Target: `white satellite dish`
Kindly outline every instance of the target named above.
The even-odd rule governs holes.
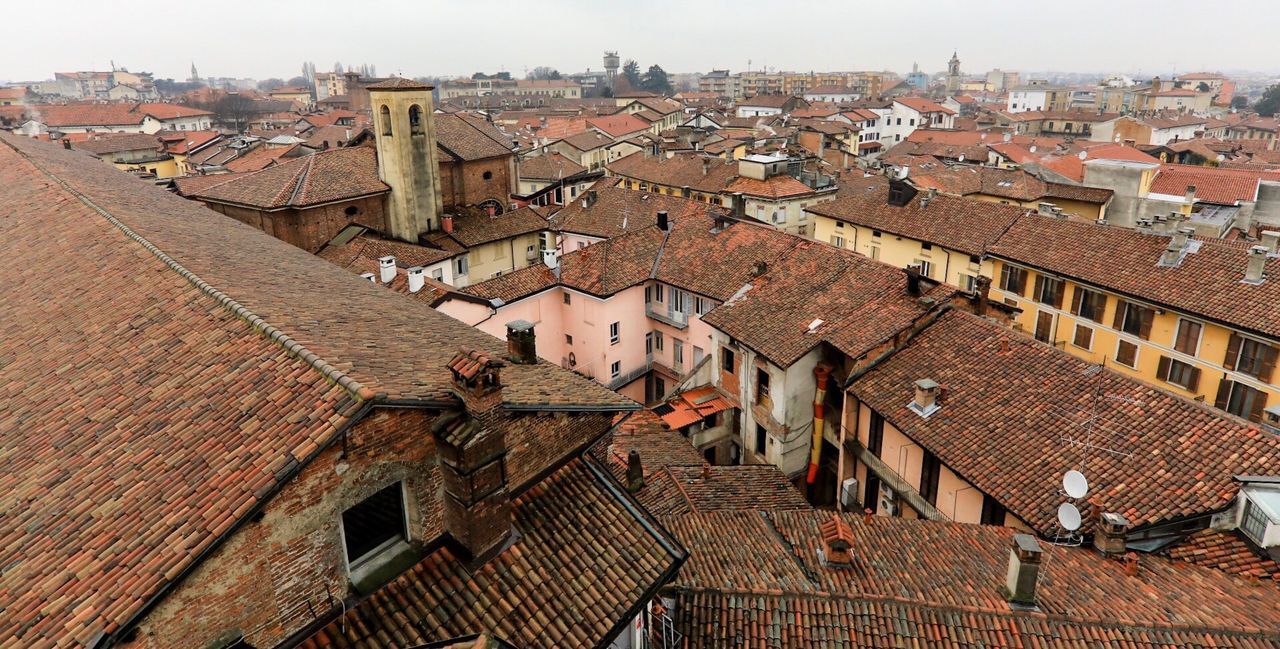
[[[1082,498],[1088,493],[1088,482],[1086,477],[1080,472],[1076,470],[1069,470],[1063,477],[1063,489],[1069,497],[1077,499]]]
[[[1069,531],[1074,531],[1080,528],[1082,520],[1080,513],[1076,506],[1070,503],[1064,503],[1059,506],[1057,516],[1059,524],[1065,529]]]

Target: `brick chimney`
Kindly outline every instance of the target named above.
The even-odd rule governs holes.
[[[976,288],[975,302],[974,307],[976,315],[985,316],[989,308],[990,299],[989,294],[991,283],[991,279],[985,276],[978,275],[975,280]]]
[[[507,323],[508,361],[517,364],[537,364],[535,331],[533,323],[523,320],[517,320]]]
[[[827,567],[846,568],[852,566],[852,556],[851,551],[854,539],[852,530],[848,523],[838,514],[833,513],[831,518],[820,524],[820,530],[823,542],[822,553],[823,562]]]
[[[629,493],[636,493],[642,489],[645,483],[641,458],[639,452],[635,450],[631,450],[628,455],[628,458],[625,477],[626,483],[625,485]]]
[[[1010,552],[1004,594],[1013,609],[1022,609],[1036,607],[1036,589],[1043,551],[1034,537],[1027,534],[1015,534]]]
[[[1126,550],[1126,534],[1130,523],[1122,514],[1108,512],[1102,514],[1095,530],[1094,541],[1095,549],[1109,556],[1125,554]]]
[[[441,216],[441,230],[446,234],[451,234],[453,231],[453,216],[449,214],[445,214]]]
[[[1249,249],[1247,257],[1247,265],[1245,275],[1243,282],[1250,284],[1262,284],[1265,280],[1265,266],[1267,258],[1268,250],[1265,246],[1259,245],[1254,245]]]
[[[918,266],[913,265],[906,267],[905,271],[907,278],[907,290],[910,296],[920,296],[922,292],[921,287],[920,278],[921,274]]]
[[[668,212],[664,210],[659,210],[656,215],[657,223],[657,227],[662,231],[668,231],[670,227]]]
[[[711,165],[711,159],[708,157],[702,157],[702,176],[708,176]]]
[[[513,513],[507,483],[505,430],[500,419],[490,415],[501,404],[501,385],[497,369],[505,364],[477,351],[464,349],[448,364],[454,379],[454,390],[463,402],[463,409],[449,412],[441,416],[431,428],[439,454],[443,491],[443,516],[445,529],[473,564],[482,563],[500,551],[511,534]]]
[[[913,384],[913,398],[908,407],[923,417],[928,417],[940,408],[937,400],[942,388],[936,381],[928,378],[916,380]]]
[[[1280,252],[1280,232],[1271,230],[1266,230],[1261,232],[1261,245],[1267,249],[1269,255],[1275,255]]]
[[[1184,198],[1185,202],[1189,205],[1194,205],[1196,198],[1196,185],[1187,185]]]
[[[745,197],[742,192],[734,192],[732,195],[732,212],[733,216],[739,219],[745,218],[746,212]]]

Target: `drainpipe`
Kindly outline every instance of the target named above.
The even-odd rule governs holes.
[[[824,423],[824,406],[828,376],[830,372],[830,368],[820,364],[813,369],[816,381],[816,388],[814,400],[814,418],[812,447],[806,482],[811,486],[815,484],[817,475],[823,439]]]

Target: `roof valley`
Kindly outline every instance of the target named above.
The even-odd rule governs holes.
[[[374,397],[373,391],[320,357],[284,332],[250,310],[238,301],[209,284],[113,215],[73,187],[63,179],[40,165],[26,153],[7,140],[0,138],[1,142],[36,170],[47,177],[80,202],[101,216],[130,239],[137,243],[202,292],[216,301],[219,305],[268,339],[282,348],[292,357],[297,357],[323,375],[325,379],[340,386],[361,402]]]

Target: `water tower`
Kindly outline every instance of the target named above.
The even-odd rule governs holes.
[[[620,63],[620,58],[616,51],[606,51],[604,55],[603,62],[606,73],[609,86],[613,89]]]

